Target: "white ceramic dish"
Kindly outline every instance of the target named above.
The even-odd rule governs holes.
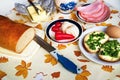
[[[61,20],[56,20],[49,24],[47,28],[46,29],[46,34],[48,38],[52,41],[56,42],[57,43],[70,43],[75,41],[78,40],[81,35],[83,31],[82,27],[81,26],[81,25],[74,21],[69,19],[59,19]],[[57,22],[62,22],[60,23],[67,22],[71,23],[76,26],[73,27],[76,27],[78,30],[79,31],[77,37],[73,38],[75,39],[69,40],[63,40],[59,41],[55,40],[54,36],[55,38],[55,34],[51,29],[55,24]],[[77,31],[77,30],[76,29],[76,31]]]
[[[104,26],[98,26],[100,27],[95,27],[88,29],[82,33],[82,34],[79,39],[79,47],[84,56],[88,58],[90,60],[96,63],[104,65],[111,65],[120,64],[120,61],[111,63],[110,62],[106,62],[99,59],[97,55],[98,54],[91,54],[84,49],[83,43],[83,39],[85,35],[91,32],[96,31],[105,31],[106,29],[106,27]]]

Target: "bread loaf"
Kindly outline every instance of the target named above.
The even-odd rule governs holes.
[[[24,24],[17,23],[13,21],[6,17],[0,15],[0,47],[7,48],[5,49],[11,50],[18,53],[22,52],[26,46],[31,42],[29,41],[33,41],[32,40],[35,35],[35,31],[34,28],[31,27]]]

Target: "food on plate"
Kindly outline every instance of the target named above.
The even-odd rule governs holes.
[[[1,16],[0,14],[0,47],[2,47],[6,49],[11,50],[18,53],[22,52],[26,46],[30,43],[35,35],[35,31],[34,28],[31,27],[23,24],[17,23],[4,16]]]
[[[29,6],[27,7],[27,10],[29,14],[32,21],[34,22],[46,21],[48,17],[46,11],[44,10],[40,6],[35,6],[38,7],[39,10],[38,10],[38,13],[35,10],[33,6]],[[38,14],[38,13],[40,13]]]
[[[55,25],[53,25],[51,30],[54,32],[55,36],[54,35],[55,40],[59,41],[64,40],[72,40],[76,38],[77,36],[78,38],[79,32],[79,31],[77,27],[73,24],[69,22],[65,21],[66,22],[56,22]]]
[[[109,27],[107,27],[106,32],[110,37],[115,38],[120,38],[120,27],[113,25]]]
[[[87,22],[91,22],[95,23],[96,22],[100,22],[104,21],[108,19],[110,15],[110,10],[108,6],[104,4],[106,3],[103,2],[103,0],[96,0],[96,1],[88,5],[83,6],[79,6],[74,9],[77,10],[79,14],[79,17],[83,20]]]
[[[95,53],[98,52],[102,44],[104,44],[107,40],[108,42],[109,36],[107,34],[101,31],[94,31],[88,34],[84,37],[83,44],[86,50],[91,53]]]
[[[114,62],[120,60],[120,43],[116,40],[110,40],[108,41],[102,45],[98,54],[98,57],[102,60],[110,62]]]

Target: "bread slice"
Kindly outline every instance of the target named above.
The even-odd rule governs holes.
[[[109,62],[115,62],[120,60],[120,43],[116,40],[112,40],[108,41],[104,44],[102,45],[98,54],[98,57],[102,60]]]
[[[31,27],[23,24],[17,23],[16,23],[8,18],[0,15],[0,47],[7,48],[5,49],[11,50],[18,53],[22,52],[27,45],[31,42],[35,35],[35,31],[34,28]]]
[[[101,45],[105,43],[107,40],[108,42],[109,36],[107,34],[101,31],[94,31],[88,34],[84,37],[83,44],[86,50],[91,53],[97,53],[99,50]]]

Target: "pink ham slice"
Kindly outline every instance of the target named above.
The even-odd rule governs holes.
[[[79,15],[83,18],[82,19],[88,22],[100,22],[106,20],[106,17],[107,19],[110,14],[110,9],[104,4],[102,0],[97,0],[91,4],[87,6],[83,6],[82,8],[82,6],[75,8],[75,9],[79,11]]]

